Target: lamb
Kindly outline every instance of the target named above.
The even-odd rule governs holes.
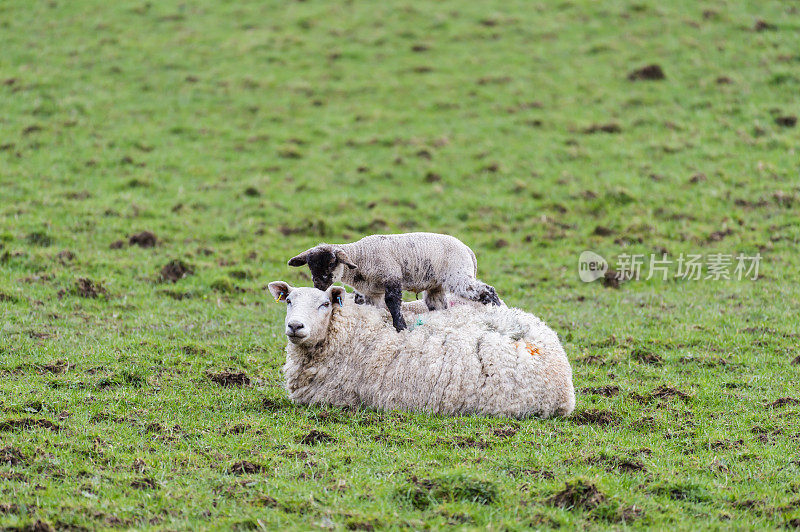
[[[370,235],[354,243],[342,244],[319,244],[290,259],[287,264],[297,267],[307,264],[311,271],[315,288],[326,291],[334,282],[341,281],[363,294],[366,304],[377,305],[383,300],[391,315],[395,329],[399,332],[407,327],[401,311],[402,291],[425,292],[424,300],[429,310],[447,309],[446,291],[473,301],[478,301],[484,304],[501,305],[500,299],[493,287],[477,280],[477,260],[471,249],[455,237],[433,233],[408,233],[389,235]]]
[[[269,283],[269,290],[278,301],[286,301],[285,333],[288,338],[283,372],[290,399],[297,403],[402,410],[447,415],[474,414],[523,418],[534,416],[567,416],[574,410],[575,399],[571,367],[556,334],[539,319],[518,309],[503,307],[462,305],[421,315],[422,324],[411,330],[396,333],[385,310],[366,305],[357,305],[347,298],[344,287],[332,286],[325,291],[309,287],[295,288],[282,281]]]

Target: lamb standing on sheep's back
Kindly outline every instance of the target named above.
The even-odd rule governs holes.
[[[517,417],[567,415],[573,411],[575,404],[571,367],[556,334],[535,316],[514,308],[463,305],[422,315],[423,324],[398,334],[392,326],[390,317],[385,310],[348,301],[343,287],[332,286],[326,292],[313,288],[293,288],[283,281],[269,283],[269,288],[275,299],[287,301],[285,331],[289,339],[283,370],[290,398],[298,403],[405,410],[449,415],[478,414]]]
[[[401,309],[402,291],[425,292],[424,300],[429,310],[441,310],[447,307],[446,293],[488,305],[501,305],[501,301],[493,287],[477,279],[477,260],[473,251],[457,238],[443,234],[419,232],[413,233],[367,236],[353,243],[341,244],[320,244],[290,259],[288,265],[296,267],[308,265],[316,288],[326,290],[334,283],[340,281],[356,289],[368,305],[387,306],[397,332],[407,328]]]

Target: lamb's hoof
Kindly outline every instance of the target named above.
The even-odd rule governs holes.
[[[493,288],[489,288],[481,294],[479,298],[479,302],[485,305],[501,306],[501,303],[499,297],[496,292]]]

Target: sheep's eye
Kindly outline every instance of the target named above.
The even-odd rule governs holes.
[[[326,308],[330,306],[330,302],[327,301],[322,304],[321,304],[319,308]]]

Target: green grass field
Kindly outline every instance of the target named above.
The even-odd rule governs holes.
[[[800,14],[795,2],[628,1],[502,2],[226,1],[3,0],[0,11],[0,529],[219,529],[550,528],[765,529],[800,526],[800,388],[798,384],[800,189],[797,116],[800,112]],[[560,334],[573,367],[578,406],[571,419],[515,420],[301,407],[289,403],[282,382],[284,309],[263,290],[272,279],[308,286],[308,271],[286,267],[286,259],[319,241],[344,242],[372,233],[416,231],[455,234],[477,252],[480,274],[510,304],[539,315]],[[613,262],[618,254],[762,254],[758,280],[635,279],[615,288],[578,279],[578,255],[593,249]],[[172,260],[183,261],[186,278],[161,280],[161,269]],[[665,78],[630,80],[631,73],[652,63],[660,66]],[[128,238],[145,230],[158,236],[155,248],[131,244]]]

